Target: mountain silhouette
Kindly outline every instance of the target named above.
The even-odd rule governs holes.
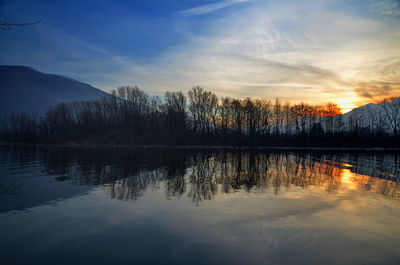
[[[103,96],[107,95],[107,93],[88,84],[66,77],[58,75],[42,73],[32,68],[24,66],[0,66],[0,92],[2,96],[0,98],[0,114],[8,113],[12,111],[17,112],[23,112],[41,115],[45,113],[48,108],[62,102],[67,102],[93,100],[98,99]]]

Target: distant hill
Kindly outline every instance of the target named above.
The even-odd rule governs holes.
[[[389,103],[383,102],[378,104],[372,103],[367,104],[357,108],[355,108],[342,116],[348,118],[352,117],[356,117],[366,119],[373,113],[376,115],[382,116],[383,119],[385,115],[386,115],[384,109],[382,108],[382,104],[388,104],[390,105],[395,104],[399,104],[400,102],[400,98],[398,98],[393,101]]]
[[[31,113],[32,114],[44,114],[48,108],[62,102],[66,102],[92,100],[97,99],[108,94],[101,90],[93,87],[85,83],[66,77],[58,75],[42,73],[32,68],[23,66],[0,66],[0,115],[11,111]]]
[[[390,103],[384,102],[378,104],[370,103],[355,109],[347,113],[342,115],[344,125],[342,129],[346,130],[350,129],[351,125],[357,123],[357,126],[361,128],[368,128],[374,130],[381,127],[384,131],[388,131],[392,130],[389,123],[388,124],[387,115],[388,115],[387,111],[389,111],[389,115],[393,116],[397,115],[397,119],[400,119],[400,97],[394,100]],[[384,105],[389,106],[385,111]]]

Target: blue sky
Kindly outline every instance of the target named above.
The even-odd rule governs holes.
[[[400,95],[400,2],[396,0],[310,0],[298,1],[284,0],[278,1],[256,0],[184,0],[178,1],[156,0],[137,1],[99,0],[64,1],[44,0],[4,0],[0,10],[0,19],[16,22],[42,20],[39,24],[0,32],[0,64],[27,65],[44,72],[62,74],[88,83],[107,91],[122,85],[137,85],[151,94],[162,94],[167,90],[186,90],[195,85],[201,85],[221,95],[240,97],[277,97],[294,102],[305,100],[312,103],[333,101],[345,107],[360,105],[383,96]]]

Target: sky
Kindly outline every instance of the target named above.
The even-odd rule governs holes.
[[[39,24],[0,31],[0,65],[26,65],[43,72],[64,75],[90,84],[108,92],[122,85],[136,85],[152,95],[162,95],[167,91],[186,91],[192,87],[199,85],[222,96],[280,99],[294,103],[303,101],[313,104],[323,104],[329,101],[337,103],[345,112],[352,108],[390,96],[400,96],[400,0],[282,0],[278,1],[264,0],[144,0],[140,1],[130,0],[3,0],[0,9],[0,19],[17,23],[41,20]]]

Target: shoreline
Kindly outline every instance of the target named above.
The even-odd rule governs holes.
[[[159,149],[183,149],[202,150],[206,149],[211,150],[257,150],[261,151],[263,150],[286,151],[352,151],[375,152],[400,152],[400,147],[316,147],[308,146],[304,147],[292,146],[239,146],[205,145],[150,145],[108,144],[78,144],[74,143],[56,144],[32,143],[16,143],[0,142],[0,146],[27,146],[54,147],[77,148],[129,148],[152,149],[150,148]]]

